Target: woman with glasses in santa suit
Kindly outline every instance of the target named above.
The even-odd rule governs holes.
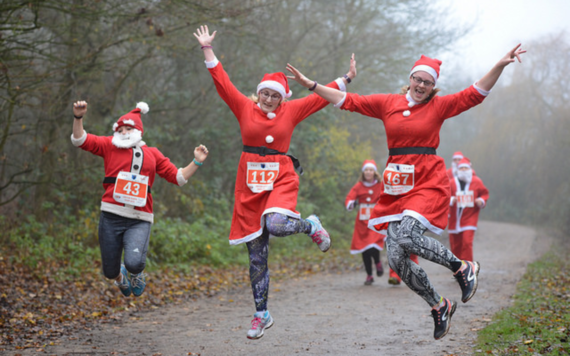
[[[256,91],[256,95],[248,97],[240,92],[232,83],[228,75],[215,55],[212,46],[217,31],[210,34],[207,26],[201,26],[194,34],[200,44],[205,56],[205,62],[220,96],[230,108],[238,121],[242,137],[243,147],[236,178],[234,209],[229,239],[231,245],[246,243],[248,249],[250,264],[249,270],[256,311],[246,336],[251,339],[258,339],[264,335],[264,330],[273,325],[273,319],[267,309],[267,302],[269,289],[268,248],[270,235],[281,237],[302,233],[309,235],[322,251],[326,252],[331,244],[329,235],[316,215],[311,215],[304,220],[296,209],[299,179],[295,171],[298,161],[294,157],[285,155],[289,148],[293,131],[298,124],[312,114],[327,106],[328,102],[317,95],[310,95],[300,99],[285,101],[292,95],[285,74],[279,72],[265,74]],[[347,85],[356,75],[355,63],[351,60],[351,68],[347,75],[329,84],[330,88],[345,90]]]
[[[149,147],[142,139],[144,131],[141,115],[150,111],[148,106],[145,102],[138,103],[135,109],[121,116],[113,126],[113,136],[99,136],[86,133],[83,126],[83,121],[87,111],[87,101],[78,101],[73,104],[74,123],[71,139],[73,145],[103,158],[105,170],[103,185],[105,191],[102,198],[98,233],[102,260],[102,269],[105,277],[114,281],[126,298],[132,294],[137,297],[143,294],[146,286],[144,271],[152,224],[154,220],[151,189],[157,174],[169,182],[182,187],[204,162],[208,155],[206,146],[200,145],[194,149],[194,159],[188,166],[179,169],[155,147]],[[124,253],[124,264],[120,263]]]
[[[379,119],[384,123],[389,151],[389,158],[383,174],[384,190],[371,215],[369,225],[377,230],[387,230],[386,245],[389,264],[398,274],[406,285],[426,301],[431,307],[435,325],[434,338],[439,339],[446,335],[449,329],[451,317],[456,308],[456,303],[439,295],[432,286],[424,270],[409,259],[412,253],[446,267],[452,271],[462,290],[462,302],[467,302],[472,298],[477,288],[478,262],[460,260],[440,242],[423,234],[427,229],[439,235],[447,225],[450,196],[449,180],[446,173],[444,160],[435,154],[439,143],[439,131],[444,121],[481,103],[495,84],[506,66],[513,62],[526,52],[517,45],[498,61],[486,75],[467,89],[451,95],[437,96],[436,83],[439,77],[441,61],[423,56],[415,63],[409,75],[409,83],[400,94],[384,94],[360,95],[353,93],[344,93],[332,88],[322,86],[307,78],[290,64],[286,68],[294,75],[289,77],[320,95],[336,107]]]

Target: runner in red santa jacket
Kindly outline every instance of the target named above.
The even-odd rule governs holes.
[[[472,170],[470,161],[465,157],[457,164],[457,176],[450,181],[451,193],[448,230],[451,250],[458,258],[469,261],[473,261],[473,242],[474,236],[477,226],[480,210],[485,207],[489,197],[489,192],[479,177],[474,175]]]
[[[256,94],[251,98],[243,94],[235,87],[214,53],[212,46],[216,31],[210,35],[208,26],[201,26],[194,34],[200,44],[205,56],[207,67],[213,79],[218,93],[231,110],[239,123],[243,145],[243,149],[237,172],[233,215],[229,239],[231,245],[246,243],[248,249],[250,264],[250,276],[256,311],[246,337],[253,339],[257,339],[263,336],[265,330],[273,325],[273,320],[267,309],[267,302],[269,289],[268,252],[269,235],[281,237],[299,233],[307,233],[324,253],[330,248],[330,237],[315,214],[303,219],[296,209],[299,179],[295,171],[298,161],[293,157],[286,155],[295,127],[306,118],[327,106],[328,102],[317,95],[310,95],[300,99],[284,101],[292,95],[286,77],[283,73],[267,73],[257,87]],[[356,75],[355,62],[351,60],[351,68],[347,75],[329,84],[332,88],[345,90],[345,86]]]
[[[447,225],[450,196],[449,180],[446,174],[444,160],[436,155],[436,149],[439,145],[439,131],[444,121],[480,104],[499,78],[504,68],[526,52],[518,45],[511,50],[480,80],[468,88],[458,93],[439,97],[435,94],[440,90],[435,88],[439,75],[441,61],[423,56],[415,63],[409,75],[409,86],[405,87],[401,94],[373,94],[364,96],[352,93],[344,93],[333,88],[322,86],[307,78],[290,64],[287,69],[293,74],[292,78],[305,87],[310,88],[337,107],[382,120],[385,128],[389,151],[389,158],[383,176],[385,188],[371,215],[369,226],[378,231],[387,230],[386,245],[389,263],[407,285],[431,306],[435,325],[434,338],[439,339],[446,335],[449,329],[451,317],[456,309],[456,303],[440,296],[432,286],[424,270],[409,259],[412,253],[446,267],[452,271],[462,290],[462,301],[467,303],[473,296],[477,287],[478,262],[460,260],[438,241],[422,234],[428,229],[439,235]]]
[[[144,271],[153,218],[153,202],[151,188],[157,174],[171,183],[183,186],[208,156],[208,149],[202,145],[195,148],[193,161],[187,166],[179,169],[155,147],[148,147],[142,139],[144,131],[140,113],[145,114],[149,109],[146,103],[138,103],[135,109],[119,118],[113,126],[114,136],[98,136],[86,133],[83,127],[83,118],[87,112],[87,101],[78,101],[73,104],[74,121],[71,141],[77,147],[104,158],[105,176],[103,182],[104,192],[101,204],[101,214],[99,222],[99,239],[103,272],[106,278],[113,279],[123,294],[128,297],[132,294],[137,297],[143,293],[146,285]],[[124,252],[124,265],[120,262]]]

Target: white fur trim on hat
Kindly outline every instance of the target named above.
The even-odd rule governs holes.
[[[461,159],[465,157],[462,155],[456,154],[452,156],[452,159]]]
[[[375,165],[371,163],[367,163],[363,165],[362,169],[363,173],[365,169],[368,168],[373,168],[375,172],[376,170],[377,172],[377,168],[376,165]]]
[[[471,168],[471,165],[467,163],[459,163],[457,167],[458,169],[463,167],[470,168]]]
[[[140,109],[142,114],[145,114],[149,112],[149,107],[147,103],[143,102],[139,102],[138,104],[137,102],[136,108],[138,108]]]
[[[266,80],[258,84],[257,89],[257,93],[258,93],[263,89],[267,88],[278,92],[282,97],[283,98],[287,98],[291,97],[293,91],[289,91],[289,93],[285,93],[285,89],[283,85],[279,83],[279,82]]]
[[[436,70],[429,66],[425,65],[418,65],[411,69],[410,76],[419,71],[423,71],[429,74],[433,77],[434,81],[434,83],[437,83],[438,76]]]

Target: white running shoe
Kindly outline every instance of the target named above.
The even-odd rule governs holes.
[[[327,252],[331,245],[331,240],[329,235],[322,225],[319,218],[314,214],[309,216],[306,220],[310,222],[314,227],[309,235],[312,239],[318,246],[322,252]]]
[[[264,334],[264,330],[270,328],[274,322],[271,316],[267,310],[265,313],[256,312],[252,321],[251,322],[252,325],[250,330],[248,330],[247,334],[247,338],[252,339],[257,339],[261,338]]]

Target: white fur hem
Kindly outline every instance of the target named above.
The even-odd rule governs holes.
[[[402,213],[393,215],[380,217],[369,220],[368,227],[369,228],[376,232],[380,232],[373,227],[377,225],[388,222],[397,221],[401,221],[404,216],[410,216],[414,218],[420,222],[425,227],[435,234],[440,235],[444,230],[432,225],[427,219],[420,214],[412,210],[405,209]]]
[[[340,91],[345,92],[346,92],[346,86],[343,79],[339,77],[334,81],[336,82],[338,86]]]
[[[374,248],[379,249],[377,250],[381,251],[384,249],[377,244],[375,243],[372,244],[371,244],[362,249],[358,250],[351,250],[350,253],[353,254],[358,254],[363,252],[369,249]]]
[[[340,108],[344,104],[346,97],[346,92],[345,94],[344,92],[343,97],[339,102],[334,105],[335,108]]]
[[[236,245],[254,240],[262,234],[265,222],[264,217],[266,214],[273,213],[279,213],[297,219],[301,219],[301,215],[295,213],[290,210],[285,209],[276,207],[274,207],[265,210],[262,215],[260,219],[260,224],[261,228],[257,231],[240,239],[232,240],[229,241],[230,245]]]
[[[477,82],[473,84],[474,88],[482,95],[484,96],[488,96],[491,92],[491,90],[487,91],[488,90],[483,90],[483,89],[477,86]]]
[[[212,61],[204,61],[205,63],[207,68],[209,69],[213,68],[217,66],[219,62],[217,58],[217,57]]]
[[[84,144],[85,140],[86,142],[87,134],[85,130],[84,129],[83,134],[80,138],[76,139],[74,137],[72,133],[71,137],[71,141],[72,143],[75,147],[79,147]]]
[[[477,229],[477,227],[475,226],[464,226],[466,227],[461,227],[457,229],[452,230],[448,230],[448,233],[457,234],[466,231],[471,230],[476,231]]]

